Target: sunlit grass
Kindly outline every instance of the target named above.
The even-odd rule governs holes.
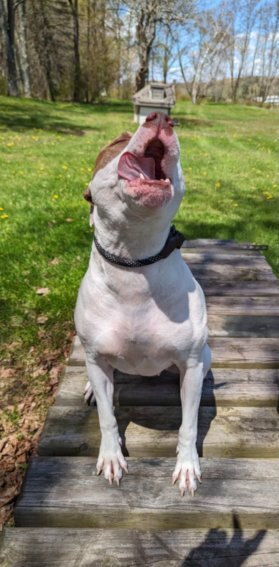
[[[0,102],[0,156],[1,178],[0,212],[1,250],[1,307],[3,340],[6,346],[17,338],[21,341],[20,356],[34,344],[39,349],[49,343],[58,348],[67,329],[72,329],[72,315],[79,283],[87,265],[92,237],[88,224],[88,206],[81,196],[90,178],[95,158],[101,148],[123,130],[134,131],[136,127],[132,121],[132,106],[127,103],[115,102],[101,106],[92,106],[20,100],[1,97]],[[186,238],[230,238],[269,245],[267,256],[274,269],[279,273],[278,247],[279,193],[277,154],[278,138],[278,111],[230,105],[201,105],[196,107],[187,102],[178,102],[173,115],[178,122],[177,131],[181,145],[181,159],[187,182],[187,193],[176,218],[177,227],[184,231]],[[37,295],[36,289],[47,287],[51,291],[45,296]],[[42,328],[37,319],[42,316],[48,317]]]

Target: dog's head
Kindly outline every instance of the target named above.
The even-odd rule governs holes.
[[[134,135],[126,132],[101,151],[97,159],[93,178],[84,196],[96,206],[94,217],[109,217],[110,220],[118,223],[133,219],[148,218],[159,215],[164,216],[167,222],[172,218],[179,205],[184,193],[184,183],[179,159],[180,153],[178,140],[173,128],[173,124],[169,116],[153,112],[147,118],[145,123],[139,127]]]

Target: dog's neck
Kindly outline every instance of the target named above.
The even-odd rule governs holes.
[[[172,225],[167,239],[164,246],[157,254],[143,258],[143,259],[118,256],[103,248],[95,234],[94,239],[95,246],[101,256],[111,263],[120,266],[130,269],[147,266],[153,264],[166,258],[176,249],[181,248],[184,240],[184,235],[178,231],[176,229],[174,225]]]
[[[171,223],[170,221],[164,225],[161,219],[156,220],[152,219],[152,223],[148,222],[149,218],[144,222],[137,222],[133,224],[127,223],[116,227],[108,226],[95,215],[94,223],[95,225],[95,233],[98,240],[103,249],[116,256],[120,256],[130,259],[143,259],[158,254],[163,248],[166,242],[170,232]]]

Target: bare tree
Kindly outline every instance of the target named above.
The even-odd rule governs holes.
[[[230,37],[227,53],[228,53],[231,85],[231,94],[233,102],[236,102],[240,83],[245,67],[246,60],[248,55],[251,40],[251,36],[257,16],[257,9],[259,4],[259,0],[230,0],[226,15],[227,19],[228,32]]]
[[[18,31],[17,36],[17,47],[19,63],[20,74],[22,85],[22,92],[23,96],[29,98],[31,95],[30,77],[29,70],[29,65],[27,47],[27,32],[26,9],[26,0],[19,0],[16,5],[17,9]]]
[[[195,104],[199,98],[202,82],[206,81],[204,74],[208,69],[219,69],[227,40],[227,32],[225,23],[222,12],[217,12],[213,9],[209,10],[203,10],[196,13],[193,18],[190,26],[183,36],[187,39],[182,48],[178,41],[178,51],[177,53],[181,72],[186,88],[191,97],[193,103]],[[186,55],[186,64],[184,59]]]
[[[260,47],[258,55],[260,76],[259,82],[260,94],[264,102],[270,93],[272,87],[278,75],[279,61],[279,44],[278,40],[279,34],[279,6],[274,2],[268,2],[261,8],[262,16],[261,20],[262,24],[260,32],[261,34]]]
[[[176,22],[181,22],[188,17],[193,5],[193,0],[126,0],[125,4],[132,12],[136,30],[136,41],[139,64],[136,76],[136,90],[139,90],[145,86],[149,76],[149,68],[151,53],[157,31],[158,25],[163,24],[172,24]]]
[[[4,35],[6,58],[8,93],[11,96],[18,96],[19,94],[18,77],[16,63],[15,29],[15,7],[14,0],[0,0],[0,10],[3,27]]]
[[[74,52],[74,86],[73,101],[80,101],[80,86],[81,73],[80,64],[79,41],[79,9],[78,0],[68,0],[71,10],[73,21],[73,30]]]

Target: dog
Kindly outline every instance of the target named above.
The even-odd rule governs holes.
[[[75,322],[77,333],[85,350],[89,385],[87,395],[93,390],[97,405],[101,434],[101,441],[96,468],[97,474],[103,472],[105,479],[118,485],[124,471],[128,472],[127,463],[121,451],[121,442],[113,409],[113,378],[115,369],[132,375],[153,376],[174,365],[179,370],[182,413],[182,421],[178,434],[177,459],[172,478],[173,484],[178,481],[181,496],[188,492],[193,495],[202,476],[196,447],[198,411],[204,377],[210,368],[211,354],[207,342],[207,318],[204,294],[181,255],[180,250],[184,237],[171,226],[171,220],[175,214],[183,197],[185,188],[180,161],[180,148],[171,118],[164,114],[152,112],[134,134],[125,133],[101,152],[97,160],[95,172],[85,196],[92,204],[91,214],[95,229],[89,266],[79,290],[75,312]]]

